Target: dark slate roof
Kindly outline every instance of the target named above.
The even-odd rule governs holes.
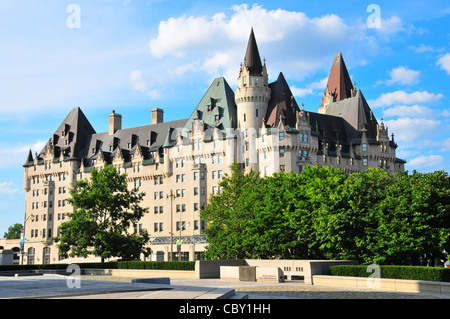
[[[253,28],[252,27],[251,31],[247,48],[246,54],[244,60],[244,66],[248,68],[250,75],[261,75],[262,73],[263,66],[262,65],[260,56],[257,45],[253,30]]]
[[[296,112],[300,110],[291,91],[282,73],[280,73],[276,81],[268,85],[271,89],[271,99],[269,103],[266,115],[265,122],[266,126],[271,127],[277,127],[281,118],[284,118],[284,122],[285,126],[295,127],[296,123]]]
[[[331,70],[329,76],[327,84],[328,91],[335,95],[336,101],[342,100],[351,97],[351,92],[353,88],[350,77],[341,53],[340,52],[335,54]]]
[[[235,128],[237,121],[237,109],[234,98],[234,93],[233,91],[223,76],[215,79],[185,124],[185,128],[187,131],[191,131],[193,121],[198,119],[204,121],[205,129],[210,128],[218,128],[223,132],[228,128]],[[218,116],[218,120],[216,120],[216,116]]]
[[[83,154],[83,158],[92,159],[96,159],[101,149],[105,161],[110,162],[119,150],[125,162],[129,162],[133,154],[139,149],[145,159],[152,158],[151,153],[159,150],[166,142],[170,133],[175,129],[181,129],[185,126],[187,119],[173,121],[160,123],[118,130],[111,136],[108,132],[93,134],[86,139],[86,153]]]
[[[354,128],[353,133],[348,135],[351,138],[357,138],[354,133],[362,130],[366,130],[368,139],[376,139],[378,122],[373,115],[371,110],[361,91],[359,89],[353,97],[331,103],[329,105],[326,111],[326,114],[342,117]]]
[[[62,153],[65,158],[81,158],[85,150],[85,142],[91,135],[96,133],[94,129],[84,114],[79,107],[74,107],[69,113],[62,123],[55,132],[41,152],[39,153],[38,158],[39,159],[43,157],[47,149],[51,149],[55,157],[60,157]]]

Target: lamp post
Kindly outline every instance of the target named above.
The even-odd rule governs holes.
[[[168,199],[170,196],[170,228],[171,226],[170,233],[170,256],[169,261],[172,261],[173,259],[173,214],[172,201],[174,196],[171,188],[169,196],[168,194],[167,197]]]
[[[26,228],[26,224],[27,220],[31,218],[32,222],[34,220],[34,216],[35,215],[31,214],[24,220],[23,234],[21,237],[20,241],[21,253],[21,265],[23,265],[24,254],[25,252],[24,248],[26,239],[26,234],[25,230]]]
[[[183,222],[181,220],[181,211],[180,213],[180,223],[179,225],[180,229],[179,242],[180,247],[178,256],[178,260],[181,261],[181,246],[182,242],[181,235],[182,229],[184,226],[188,227],[190,226],[190,222],[185,222],[187,221]],[[194,253],[195,255],[195,252]]]

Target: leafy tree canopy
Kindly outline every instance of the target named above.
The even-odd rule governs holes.
[[[301,174],[280,172],[264,178],[253,172],[246,174],[241,172],[239,165],[234,164],[231,176],[226,175],[221,182],[222,192],[212,197],[209,203],[202,211],[202,217],[207,223],[206,232],[209,244],[206,257],[211,259],[248,258],[350,259],[365,263],[417,265],[444,258],[443,251],[450,251],[450,180],[447,173],[442,171],[426,174],[416,173],[390,174],[382,169],[371,169],[352,174],[330,167],[306,167]]]
[[[84,179],[76,182],[74,186],[70,191],[71,197],[68,201],[73,207],[73,212],[68,214],[70,220],[60,225],[58,229],[59,235],[55,240],[58,244],[60,255],[81,256],[95,255],[103,258],[118,257],[125,259],[138,259],[141,253],[148,255],[151,251],[143,247],[149,242],[149,234],[144,230],[139,234],[130,233],[130,228],[135,224],[148,212],[148,208],[143,208],[140,204],[145,194],[139,192],[137,188],[128,189],[125,174],[119,174],[113,166],[106,166],[100,170],[92,169],[90,180]]]

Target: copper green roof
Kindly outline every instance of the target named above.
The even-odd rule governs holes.
[[[237,121],[237,108],[234,99],[234,92],[223,77],[220,77],[215,79],[197,106],[184,126],[186,130],[191,131],[193,120],[199,120],[204,121],[205,129],[212,128],[217,128],[224,132],[226,128],[235,128]]]

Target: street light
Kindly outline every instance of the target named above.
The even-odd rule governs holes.
[[[25,233],[26,224],[27,220],[31,218],[32,222],[34,219],[34,215],[32,214],[30,214],[25,220],[24,222],[23,233],[20,240],[21,254],[22,259],[21,260],[21,265],[23,265],[24,253],[25,252],[24,248],[26,237],[26,231]]]
[[[188,227],[190,226],[190,222],[185,222],[187,221],[183,222],[181,220],[181,211],[180,214],[180,227],[179,231],[180,229],[179,242],[178,240],[180,247],[179,249],[178,260],[181,261],[181,246],[182,242],[181,237],[181,233],[182,229],[184,226]],[[195,255],[195,252],[194,253]]]
[[[172,261],[173,259],[173,214],[172,201],[174,196],[171,188],[169,196],[168,194],[167,197],[168,199],[170,196],[170,228],[171,226],[170,235],[170,256],[169,260]]]

